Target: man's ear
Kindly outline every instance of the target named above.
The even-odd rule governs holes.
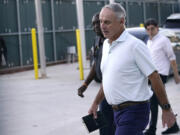
[[[121,24],[125,24],[125,18],[121,18],[120,21]]]
[[[159,26],[157,26],[158,32],[159,30]]]

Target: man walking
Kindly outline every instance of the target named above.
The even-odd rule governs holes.
[[[100,65],[102,56],[102,48],[104,40],[105,39],[102,33],[100,28],[99,13],[93,16],[92,21],[93,29],[96,34],[95,41],[93,47],[94,49],[93,53],[94,63],[90,71],[90,72],[85,80],[85,81],[82,86],[78,89],[78,95],[82,97],[84,97],[83,93],[84,93],[91,81],[94,79],[97,81],[95,82],[101,83],[102,79],[102,74],[100,69]],[[100,135],[114,135],[115,129],[114,123],[113,120],[113,112],[112,108],[107,102],[105,98],[104,98],[99,107],[100,107],[100,110],[104,115],[108,123],[109,124],[105,127],[100,129]]]
[[[114,119],[116,126],[116,130],[115,135],[143,135],[143,131],[146,127],[148,123],[149,119],[150,105],[149,100],[152,95],[152,91],[150,89],[148,85],[148,78],[151,82],[157,96],[159,100],[163,111],[162,117],[163,126],[167,125],[169,128],[173,125],[175,121],[175,117],[173,113],[168,100],[166,94],[164,87],[158,74],[150,58],[150,54],[148,49],[146,45],[141,41],[129,34],[125,29],[125,18],[126,14],[124,8],[120,4],[114,3],[113,4],[105,5],[102,9],[100,13],[100,21],[101,29],[103,34],[106,39],[103,44],[103,48],[101,64],[102,78],[102,84],[100,89],[92,105],[89,110],[89,113],[94,115],[95,119],[97,116],[97,111],[98,105],[102,100],[105,97],[108,103],[111,104],[114,111]]]
[[[147,32],[149,36],[149,40],[147,42],[148,49],[150,50],[150,53],[152,57],[153,62],[155,65],[158,72],[159,73],[163,83],[165,84],[167,82],[167,78],[169,74],[170,66],[170,64],[173,70],[174,76],[174,78],[176,83],[180,83],[180,78],[178,72],[175,55],[172,48],[170,40],[166,37],[160,34],[157,21],[155,19],[149,18],[145,23],[145,27]],[[156,130],[158,114],[158,106],[159,102],[155,94],[154,93],[150,100],[151,102],[151,120],[149,128],[145,133],[145,135],[156,135]],[[164,134],[177,133],[179,130],[179,128],[176,122],[175,122],[173,126],[167,129],[166,131],[162,132],[162,134]]]

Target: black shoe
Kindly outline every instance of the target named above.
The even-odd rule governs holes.
[[[148,129],[144,132],[144,135],[156,135],[156,130]]]
[[[167,129],[168,130],[163,131],[162,134],[168,134],[175,133],[179,132],[179,128],[176,122],[175,123],[172,127]]]

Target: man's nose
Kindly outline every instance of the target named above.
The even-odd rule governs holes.
[[[101,29],[104,29],[105,26],[104,23],[101,23],[100,27],[101,25]]]

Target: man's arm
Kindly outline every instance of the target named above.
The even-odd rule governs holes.
[[[98,106],[103,99],[104,99],[104,95],[102,83],[101,86],[99,90],[98,94],[97,94],[95,99],[88,112],[89,114],[93,114],[94,118],[97,118],[97,112],[96,114],[98,107]]]
[[[157,72],[154,72],[148,77],[151,83],[153,90],[159,101],[161,106],[169,104],[169,103],[165,89],[165,88],[159,75]],[[162,123],[164,128],[166,124],[168,127],[168,128],[172,127],[176,120],[175,119],[174,112],[173,114],[172,108],[166,109],[162,108]]]
[[[178,83],[176,84],[180,83],[180,77],[178,72],[177,63],[176,65],[176,60],[171,60],[173,61],[170,61],[171,66],[173,70],[175,82]]]
[[[83,93],[84,93],[90,83],[94,78],[96,73],[95,70],[95,63],[94,63],[86,79],[85,80],[85,81],[82,85],[82,86],[78,88],[78,94],[80,97],[84,97]]]

